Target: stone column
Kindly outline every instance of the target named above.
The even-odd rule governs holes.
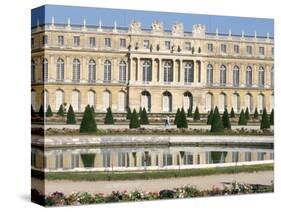
[[[81,82],[87,82],[88,80],[88,65],[87,67],[88,62],[86,61],[89,61],[87,57],[87,60],[84,56],[82,59],[81,70],[80,68],[81,74]]]
[[[101,83],[104,79],[103,72],[104,74],[103,66],[103,62],[101,58],[98,58],[97,61],[97,70],[96,68],[97,74],[96,72],[97,76],[97,81],[101,81]]]
[[[119,64],[117,58],[114,58],[112,61],[112,81],[114,82],[118,82],[119,80]]]
[[[202,85],[205,85],[206,83],[206,77],[207,73],[206,70],[207,66],[206,68],[207,64],[206,66],[207,62],[203,61],[202,60],[201,71],[201,81]]]
[[[155,83],[157,82],[157,69],[155,68],[155,64],[156,64],[154,60],[154,58],[152,58],[151,60],[152,64],[151,62],[152,68],[152,82]]]
[[[35,65],[35,81],[42,81],[42,61],[44,60],[41,60],[41,57],[37,57],[35,61],[34,59]]]
[[[196,60],[193,60],[193,65],[194,63],[193,67],[194,73],[194,79],[193,84],[195,84],[195,86],[198,82],[198,66]]]
[[[137,80],[138,82],[142,82],[142,74],[141,71],[142,73],[141,68],[141,61],[139,57],[137,60]]]
[[[184,73],[183,60],[179,60],[180,74],[180,84],[182,84],[183,86],[184,82]]]
[[[219,85],[220,83],[220,76],[219,65],[216,61],[213,66],[213,84],[215,85]]]
[[[160,84],[163,84],[164,80],[164,77],[162,67],[162,58],[159,58],[159,68],[158,66],[159,73],[159,80]]]
[[[173,71],[173,79],[172,83],[173,83],[177,82],[178,76],[178,65],[176,60],[174,58],[172,61],[173,65],[172,63]]]
[[[232,77],[233,76],[232,65],[233,64],[229,63],[227,65],[227,86],[232,86],[233,82]]]
[[[56,62],[54,58],[54,56],[50,56],[48,66],[48,80],[53,82],[54,81],[56,80]]]
[[[65,70],[64,68],[65,74],[65,81],[67,82],[71,82],[72,80],[72,67],[73,69],[72,64],[72,62],[70,57],[68,56],[66,56],[65,63]]]
[[[245,64],[241,64],[240,73],[238,74],[240,74],[239,78],[240,82],[240,87],[245,87],[246,83],[246,71]]]
[[[252,75],[253,79],[252,77],[253,84],[253,87],[257,87],[258,85],[258,68],[256,64],[255,65],[254,63],[252,72],[253,76]]]

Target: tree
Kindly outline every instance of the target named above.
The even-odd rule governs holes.
[[[270,124],[273,125],[274,125],[274,109],[272,109],[270,116]]]
[[[264,107],[262,117],[260,124],[260,129],[263,129],[261,130],[265,129],[269,129],[270,127],[270,123],[268,115],[266,110]]]
[[[247,121],[250,119],[250,116],[248,107],[247,106],[245,113],[245,117]]]
[[[247,120],[245,116],[244,110],[242,108],[242,110],[239,117],[238,125],[247,125]]]
[[[132,115],[131,114],[131,118],[130,120],[129,127],[130,129],[134,128],[138,128],[140,127],[140,123],[138,114],[134,108]]]
[[[35,112],[32,105],[31,106],[31,116],[34,116],[35,114]]]
[[[64,108],[62,104],[61,104],[57,113],[58,115],[63,116],[65,115],[64,110]]]
[[[177,128],[187,128],[188,126],[187,120],[186,118],[186,114],[183,108],[182,108],[180,112],[179,118],[177,120]]]
[[[220,116],[217,106],[216,105],[213,115],[211,125],[211,132],[222,132],[224,131],[224,127],[221,119]]]
[[[113,113],[112,115],[111,107],[109,107],[108,106],[107,111],[104,121],[104,124],[114,124]]]
[[[53,116],[53,111],[52,113],[51,107],[52,106],[48,105],[46,115],[46,117],[50,117]]]
[[[44,110],[43,105],[41,105],[39,110],[38,114],[40,117],[44,117]]]
[[[68,109],[67,116],[67,124],[76,124],[76,122],[75,113],[74,113],[72,105],[70,105]]]
[[[207,125],[211,125],[213,117],[213,110],[212,108],[207,118]]]
[[[200,115],[199,111],[198,106],[197,106],[194,113],[193,120],[198,121],[196,120],[200,120]]]
[[[140,106],[139,111],[139,113],[138,114],[140,118],[142,113],[142,108]]]
[[[235,118],[235,113],[233,107],[232,107],[230,115],[231,118]]]
[[[174,122],[175,126],[177,123],[178,118],[179,120],[180,112],[180,108],[178,108],[175,116]]]
[[[140,124],[149,124],[148,116],[146,111],[145,107],[144,107],[141,114],[140,120]]]
[[[187,117],[192,117],[192,108],[189,108],[187,111]]]
[[[93,106],[93,104],[90,108],[92,112],[94,117],[95,117],[95,110]]]
[[[84,112],[82,120],[80,126],[80,133],[93,133],[97,132],[97,127],[94,115],[92,108],[88,105],[87,105]]]
[[[129,120],[131,119],[131,115],[132,115],[130,107],[129,107],[127,112],[126,119]]]
[[[225,129],[231,129],[231,125],[228,112],[226,108],[225,108],[222,119],[223,125]]]
[[[255,108],[254,115],[254,119],[258,119],[259,118],[259,114],[257,108]]]

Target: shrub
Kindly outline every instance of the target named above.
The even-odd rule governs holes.
[[[84,167],[92,167],[95,155],[96,154],[91,153],[89,154],[81,154],[81,157]]]
[[[211,125],[212,124],[213,114],[213,110],[212,108],[208,116],[207,121],[207,125]]]
[[[270,116],[270,124],[273,125],[274,125],[274,109],[272,109]]]
[[[43,105],[41,105],[39,110],[38,114],[40,117],[44,117],[44,110]]]
[[[257,108],[255,108],[254,115],[254,119],[258,119],[259,118],[259,114]]]
[[[94,117],[95,117],[95,110],[93,106],[93,104],[90,108]]]
[[[129,127],[130,129],[134,128],[138,128],[140,127],[140,123],[138,114],[135,109],[134,109],[131,117]]]
[[[211,132],[222,132],[224,131],[224,127],[221,119],[220,116],[219,112],[217,107],[216,106],[213,114],[213,115],[211,127]]]
[[[80,133],[93,133],[97,132],[97,127],[93,111],[89,105],[87,105],[84,112],[82,120],[80,126]]]
[[[111,107],[109,107],[108,106],[107,111],[104,121],[104,124],[114,124],[113,113],[112,115]]]
[[[247,106],[245,113],[245,117],[247,121],[250,119],[250,116],[248,107]]]
[[[260,125],[260,129],[263,129],[261,130],[265,129],[269,129],[270,127],[270,123],[266,109],[264,108],[261,121]]]
[[[222,119],[223,125],[225,129],[231,129],[231,125],[227,109],[225,108]]]
[[[138,114],[140,118],[142,114],[142,108],[140,106],[139,111],[139,113]]]
[[[187,117],[192,117],[192,108],[189,108],[187,111]]]
[[[62,104],[61,104],[57,113],[58,115],[63,116],[65,115],[64,110],[64,108]]]
[[[247,125],[247,120],[245,116],[244,110],[242,108],[242,110],[239,117],[238,125]]]
[[[200,120],[200,115],[199,111],[198,106],[197,106],[194,113],[193,120],[196,120],[194,121],[199,120]]]
[[[129,120],[131,119],[131,115],[132,115],[130,107],[129,107],[127,112],[126,119]]]
[[[231,110],[230,116],[231,118],[235,118],[235,113],[233,107]]]
[[[179,118],[177,120],[177,128],[187,128],[188,126],[187,120],[186,118],[186,114],[183,108],[182,108],[180,112]]]
[[[141,114],[140,120],[140,124],[149,124],[148,116],[146,111],[145,107],[144,107]]]
[[[46,115],[46,117],[50,117],[53,116],[53,111],[52,113],[51,107],[52,106],[48,105]]]
[[[174,122],[175,126],[177,123],[177,121],[180,115],[180,109],[178,107],[175,117]]]
[[[72,105],[70,105],[68,109],[67,116],[67,122],[65,123],[70,124],[76,124],[76,122],[75,113],[74,113]]]

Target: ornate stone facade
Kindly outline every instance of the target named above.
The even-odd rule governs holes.
[[[218,106],[221,112],[226,107],[229,111],[233,107],[237,112],[248,107],[252,113],[255,108],[271,110],[274,106],[273,78],[274,74],[273,61],[273,38],[253,36],[243,36],[215,34],[206,33],[205,26],[198,24],[193,26],[192,32],[185,32],[182,23],[173,24],[171,31],[164,30],[163,24],[157,21],[153,22],[150,30],[141,29],[141,23],[134,20],[128,29],[113,27],[103,27],[101,21],[98,27],[86,26],[86,20],[82,26],[71,25],[70,19],[66,25],[57,25],[53,19],[52,24],[32,28],[32,105],[37,112],[41,104],[50,105],[54,112],[59,109],[60,104],[73,105],[75,112],[82,112],[87,104],[94,105],[97,112],[104,112],[109,105],[114,112],[126,112],[128,107],[134,108],[145,107],[152,113],[167,113],[174,112],[180,107],[195,109],[197,105],[201,113],[207,113],[212,107]]]

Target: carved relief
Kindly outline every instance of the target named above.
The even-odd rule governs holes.
[[[194,37],[204,37],[205,35],[206,26],[201,24],[195,24],[194,26],[193,24],[192,33]]]
[[[182,23],[175,23],[174,25],[173,23],[172,30],[172,35],[181,36],[183,36],[184,32],[184,27]]]
[[[138,21],[134,20],[131,24],[129,28],[129,33],[140,33],[141,31],[141,23]]]
[[[157,20],[156,20],[152,22],[151,27],[153,33],[162,33],[164,30],[163,23],[162,23]]]

